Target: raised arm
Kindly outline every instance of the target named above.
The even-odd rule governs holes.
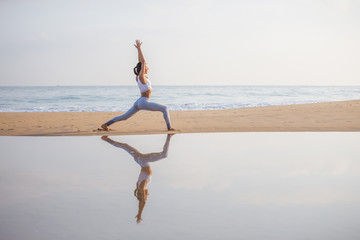
[[[136,40],[135,45],[133,45],[137,48],[138,54],[138,61],[141,62],[141,70],[139,74],[140,81],[144,84],[146,84],[146,80],[147,82],[145,75],[146,64],[144,56],[142,52],[142,51],[141,47],[142,43],[140,40]]]
[[[137,48],[138,52],[138,61],[142,63],[142,65],[145,61],[145,59],[142,52],[141,48],[142,42],[140,40],[136,40],[135,45],[133,45]]]

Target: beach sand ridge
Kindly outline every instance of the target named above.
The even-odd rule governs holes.
[[[216,110],[170,111],[172,124],[177,133],[223,132],[280,132],[333,131],[360,131],[360,100],[290,105],[247,108]],[[0,112],[0,136],[74,136],[107,135],[163,134],[168,133],[162,114],[158,112],[141,111],[129,119],[116,123],[111,126],[112,131],[98,131],[99,126],[114,117],[122,114],[124,112]]]

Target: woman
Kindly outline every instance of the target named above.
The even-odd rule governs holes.
[[[143,154],[133,147],[125,143],[118,142],[111,139],[107,136],[102,136],[102,140],[106,141],[116,147],[123,149],[129,153],[140,166],[141,170],[136,184],[136,188],[134,191],[134,196],[138,199],[139,203],[138,214],[137,212],[136,218],[137,223],[140,223],[142,220],[142,213],[149,195],[148,189],[146,187],[150,184],[152,175],[152,171],[149,162],[155,162],[167,158],[170,141],[172,134],[168,134],[165,143],[163,147],[163,151],[158,153],[153,153]]]
[[[138,53],[138,58],[139,62],[134,69],[134,72],[136,76],[136,81],[141,92],[141,96],[128,111],[124,114],[116,117],[105,123],[101,125],[101,129],[107,131],[109,130],[109,126],[114,123],[120,121],[125,120],[132,116],[140,110],[161,111],[165,120],[167,127],[168,131],[174,130],[171,125],[169,114],[167,107],[156,103],[150,102],[149,101],[152,90],[151,83],[148,78],[144,75],[148,73],[148,68],[145,61],[141,48],[142,43],[140,40],[136,40],[136,44],[134,45],[137,49]]]

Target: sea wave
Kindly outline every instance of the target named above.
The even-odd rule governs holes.
[[[96,112],[127,111],[132,105],[126,106],[67,106],[45,107],[24,107],[12,108],[4,106],[0,107],[0,112]],[[308,101],[298,102],[291,101],[287,102],[283,102],[279,104],[261,103],[244,103],[222,104],[218,103],[200,104],[191,103],[183,104],[167,104],[168,109],[171,111],[202,110],[214,110],[231,109],[242,108],[259,107],[279,105],[290,105],[294,104],[315,103],[320,103],[317,101]]]
[[[168,106],[169,110],[210,110],[254,107],[310,103],[347,100],[360,99],[360,86],[331,86],[329,87],[309,86],[304,87],[298,86],[186,86],[155,86],[151,100],[152,101]],[[134,86],[124,86],[94,87],[84,86],[68,87],[63,86],[59,87],[0,87],[0,112],[78,112],[89,111],[93,112],[104,111],[125,111],[129,109],[139,96],[138,89]]]

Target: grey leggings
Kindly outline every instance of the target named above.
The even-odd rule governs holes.
[[[116,117],[107,122],[106,125],[109,126],[114,123],[120,121],[125,120],[129,118],[139,111],[142,110],[157,111],[161,111],[166,122],[167,128],[170,129],[171,125],[170,121],[169,114],[167,107],[163,105],[157,103],[149,102],[149,98],[144,97],[140,97],[128,111],[124,114]]]

